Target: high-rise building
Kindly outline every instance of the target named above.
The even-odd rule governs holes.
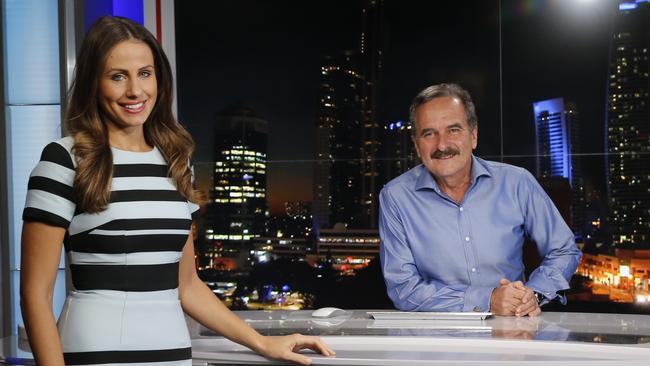
[[[215,121],[215,148],[213,188],[211,194],[211,200],[206,217],[206,239],[214,244],[208,249],[207,256],[220,257],[218,256],[230,257],[243,256],[252,246],[252,240],[263,234],[265,218],[268,214],[266,199],[267,147],[268,123],[248,108],[237,106],[228,109],[217,115]]]
[[[581,236],[584,232],[585,200],[584,184],[580,159],[579,126],[579,115],[576,105],[570,102],[565,103],[563,98],[554,98],[533,103],[536,137],[536,174],[538,178],[561,177],[568,179],[571,189],[571,220],[570,224],[577,236]]]
[[[610,204],[609,226],[614,244],[646,242],[650,241],[650,70],[650,0],[637,0],[620,3],[614,30],[611,41],[606,126],[608,192]]]
[[[339,222],[354,227],[362,227],[368,223],[369,219],[366,214],[364,198],[365,174],[364,133],[367,110],[367,97],[364,92],[366,80],[361,70],[359,53],[345,52],[335,56],[327,57],[325,66],[322,67],[321,97],[316,149],[317,157],[315,176],[314,209],[314,217],[319,227],[329,227]]]
[[[381,188],[380,181],[381,162],[376,157],[381,148],[380,135],[382,130],[377,116],[378,92],[382,74],[383,60],[382,34],[383,12],[383,0],[362,0],[362,28],[360,38],[360,53],[362,61],[362,69],[366,79],[364,95],[366,103],[362,146],[363,150],[362,155],[363,162],[362,172],[363,176],[362,183],[362,203],[365,220],[363,227],[375,228],[377,223],[378,201],[378,193]]]
[[[378,182],[378,169],[376,155],[380,147],[378,136],[379,125],[376,119],[376,91],[381,69],[380,29],[382,0],[364,0],[362,10],[362,26],[358,49],[343,51],[326,57],[321,70],[321,77],[320,109],[316,141],[316,161],[314,181],[314,220],[317,227],[330,227],[337,223],[342,223],[350,227],[375,227],[376,223]]]

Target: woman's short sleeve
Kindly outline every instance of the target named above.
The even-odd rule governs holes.
[[[23,216],[23,221],[37,221],[64,228],[68,228],[74,214],[76,205],[74,201],[73,186],[75,171],[72,156],[64,146],[57,142],[53,142],[44,147],[40,160],[29,176],[27,196]]]

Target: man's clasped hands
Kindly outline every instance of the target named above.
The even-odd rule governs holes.
[[[541,310],[533,290],[527,287],[520,281],[511,282],[503,277],[500,281],[500,286],[494,289],[490,301],[490,308],[492,313],[496,315],[523,317],[521,316],[537,316],[541,314]]]

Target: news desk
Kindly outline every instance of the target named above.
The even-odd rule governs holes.
[[[374,320],[363,310],[350,310],[347,315],[324,319],[313,318],[310,311],[239,311],[235,313],[261,333],[267,335],[281,335],[300,333],[319,336],[335,350],[338,355],[330,358],[312,354],[314,365],[546,365],[650,365],[650,315],[601,314],[546,312],[537,318],[492,317],[485,320]],[[192,338],[194,365],[255,365],[280,363],[267,359],[204,328],[192,320],[187,320]],[[0,359],[9,364],[29,364],[30,356],[24,340],[8,337],[3,339],[3,353]]]

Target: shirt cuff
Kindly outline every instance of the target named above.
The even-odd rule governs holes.
[[[559,296],[558,294],[565,290],[569,290],[570,286],[567,279],[563,277],[559,270],[554,269],[550,267],[542,266],[533,271],[525,286],[543,295],[547,299],[552,300]]]
[[[469,286],[465,293],[463,308],[463,312],[488,312],[490,309],[490,299],[493,291],[496,287],[482,286]]]
[[[530,288],[534,291],[544,296],[544,300],[539,305],[543,305],[558,298],[558,299],[562,304],[566,304],[566,296],[559,294],[557,290],[554,289],[549,286],[544,286],[544,283],[541,281],[536,281],[533,279],[525,284],[525,286]]]
[[[546,293],[533,290],[535,291],[542,294],[544,298],[540,303],[539,305],[541,306],[546,304],[552,301],[556,300],[562,304],[562,305],[566,305],[567,304],[567,300],[566,296],[563,292],[557,293],[559,292],[550,293],[550,295]]]
[[[538,304],[541,306],[555,300],[559,301],[563,305],[567,305],[567,299],[564,291],[558,291],[551,289],[545,289],[532,281],[529,282],[524,285],[530,288],[534,291],[542,295],[543,295],[544,299]]]

